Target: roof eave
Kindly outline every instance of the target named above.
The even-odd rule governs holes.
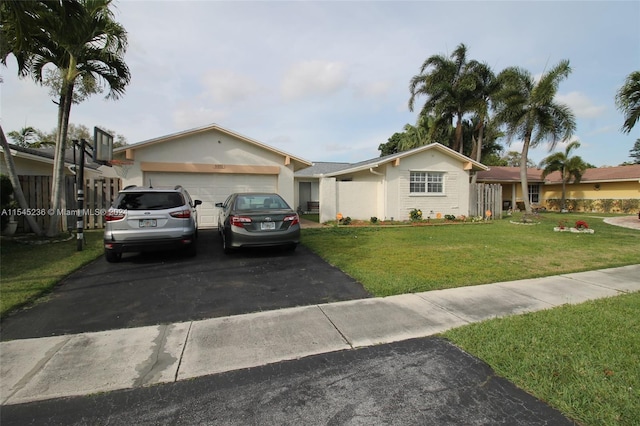
[[[114,149],[114,154],[123,152],[127,150],[134,150],[159,143],[162,143],[188,136],[206,132],[213,130],[217,130],[277,154],[290,159],[294,164],[294,171],[312,166],[312,162],[290,154],[272,147],[250,138],[215,124],[205,126],[175,133],[125,146]]]

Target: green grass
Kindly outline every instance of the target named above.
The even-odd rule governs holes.
[[[474,324],[447,332],[443,335],[465,350],[487,362],[499,375],[507,378],[518,386],[563,412],[567,416],[583,425],[640,425],[640,292],[626,295],[538,312]]]
[[[636,264],[640,250],[640,231],[605,224],[600,217],[584,214],[543,213],[537,225],[517,225],[520,216],[488,223],[413,227],[337,227],[303,230],[303,243],[327,260],[360,281],[371,294],[380,296],[521,279]],[[486,362],[499,374],[584,425],[640,425],[640,305],[640,293],[627,295],[544,311],[488,321],[445,332],[444,337]],[[552,231],[561,219],[570,227],[577,220],[586,220],[596,234],[579,234]]]
[[[102,230],[98,231],[85,231],[85,238],[86,244],[81,252],[77,252],[77,241],[75,237],[69,241],[35,245],[20,243],[4,238],[0,247],[0,316],[4,316],[12,310],[35,300],[52,289],[63,278],[84,265],[94,260],[103,253]]]
[[[547,213],[540,215],[538,225],[518,225],[510,222],[519,220],[519,216],[490,222],[424,226],[392,227],[371,226],[367,227],[345,226],[303,230],[302,243],[331,263],[359,281],[375,296],[383,296],[529,278],[621,266],[638,263],[638,254],[640,247],[640,231],[605,224],[601,219],[582,214],[564,214]],[[567,220],[567,226],[584,219],[595,230],[595,234],[580,234],[553,231],[559,220]]]

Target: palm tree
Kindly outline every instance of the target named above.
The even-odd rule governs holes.
[[[452,148],[462,153],[463,148],[462,137],[463,133],[462,128],[463,116],[476,107],[477,99],[476,93],[478,80],[475,70],[480,64],[476,61],[467,61],[467,49],[464,44],[460,44],[449,57],[442,55],[435,55],[427,58],[420,69],[420,74],[413,76],[409,87],[411,95],[409,102],[409,110],[413,111],[415,101],[418,96],[425,95],[427,99],[419,115],[433,115],[450,126],[455,118],[455,138]]]
[[[4,151],[4,157],[8,173],[14,192],[14,196],[22,210],[25,211],[30,210],[28,205],[20,184],[13,159],[13,157],[10,153],[10,148],[7,140],[1,125],[0,126],[0,144]],[[39,226],[33,216],[29,215],[25,215],[25,218],[32,232],[39,236],[42,233]]]
[[[492,107],[493,99],[500,87],[499,83],[490,67],[486,64],[476,62],[473,67],[472,70],[476,78],[476,88],[475,95],[476,101],[473,110],[476,116],[472,119],[472,123],[475,123],[474,128],[471,157],[480,163],[482,158],[484,137],[487,126],[493,127],[489,113]],[[473,174],[472,179],[472,183],[476,183],[477,175]]]
[[[571,182],[573,177],[574,183],[579,183],[585,170],[589,167],[579,156],[570,157],[571,150],[581,147],[579,141],[573,141],[567,145],[564,152],[557,152],[550,155],[543,159],[540,165],[543,169],[542,176],[543,179],[553,172],[557,171],[560,172],[562,183],[562,190],[561,207],[562,211],[566,210],[566,184]]]
[[[21,129],[20,132],[16,131],[12,131],[8,133],[8,136],[14,141],[16,145],[23,147],[30,147],[36,142],[37,134],[36,130],[33,127],[29,126]]]
[[[638,138],[635,142],[634,146],[633,147],[630,151],[630,157],[634,159],[633,163],[636,164],[640,164],[640,138]]]
[[[506,125],[507,144],[510,144],[514,137],[521,138],[523,145],[520,163],[520,173],[524,205],[526,213],[531,213],[528,188],[527,173],[528,152],[530,147],[534,147],[545,140],[550,143],[550,149],[554,148],[558,141],[570,138],[576,127],[574,114],[568,106],[553,101],[558,89],[559,83],[569,75],[571,71],[569,61],[565,60],[543,74],[537,82],[529,71],[515,67],[508,68],[501,72],[498,78],[503,86],[497,96],[496,121]]]
[[[626,78],[625,83],[619,90],[616,95],[616,104],[618,108],[625,116],[625,120],[622,128],[622,132],[629,133],[640,118],[640,71],[633,72]]]
[[[56,67],[61,79],[58,106],[58,117],[52,188],[51,207],[56,213],[60,210],[64,179],[64,159],[69,119],[75,84],[81,79],[84,87],[106,85],[109,90],[106,98],[118,99],[131,79],[129,70],[123,60],[127,45],[126,32],[122,26],[113,20],[113,15],[109,8],[113,0],[66,0],[23,2],[14,0],[7,0],[3,5],[1,56],[2,63],[6,65],[7,56],[12,53],[18,61],[18,71],[21,76],[30,75],[37,83],[42,83],[45,66],[52,65]],[[46,235],[53,236],[59,232],[59,219],[54,214]]]

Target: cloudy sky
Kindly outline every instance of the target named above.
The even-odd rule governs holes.
[[[640,68],[640,1],[469,1],[412,1],[339,1],[295,2],[149,1],[115,0],[115,17],[128,30],[129,46],[125,59],[132,73],[132,81],[120,101],[105,100],[100,94],[72,108],[71,122],[93,128],[94,124],[124,135],[130,144],[214,123],[307,160],[356,162],[379,156],[378,146],[408,123],[414,124],[418,113],[408,111],[409,81],[427,57],[437,54],[450,54],[461,42],[467,45],[469,58],[488,63],[496,73],[509,66],[521,66],[537,76],[563,59],[569,59],[574,72],[560,85],[558,100],[569,104],[578,119],[575,137],[582,145],[575,153],[596,166],[616,165],[629,160],[629,151],[640,134],[640,125],[629,135],[619,132],[624,119],[613,103],[615,94],[629,73]],[[6,133],[29,125],[49,132],[55,127],[57,111],[46,88],[38,87],[31,79],[18,80],[14,58],[9,58],[7,66],[0,69],[2,75],[0,120]],[[530,158],[537,162],[549,154],[545,146],[531,152]],[[515,140],[506,150],[521,150],[521,145]],[[425,99],[417,98],[417,111]]]

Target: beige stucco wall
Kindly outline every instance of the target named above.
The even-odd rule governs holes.
[[[347,181],[337,182],[337,211],[344,217],[349,217],[356,219],[368,220],[372,217],[379,217],[378,203],[380,182],[370,181],[362,180],[364,181]]]
[[[257,169],[264,166],[277,167],[276,173],[268,172],[277,175],[277,191],[289,204],[294,205],[293,164],[286,165],[284,156],[215,129],[204,132],[188,135],[175,139],[148,145],[132,150],[134,155],[134,162],[123,179],[123,186],[132,185],[145,185],[144,172],[140,164],[145,163],[149,164],[166,163],[178,164],[182,169],[188,165],[209,166],[206,172],[211,174],[233,172],[233,166],[245,166],[249,170],[253,165]],[[194,167],[194,172],[203,173],[202,168]],[[124,158],[124,152],[120,152],[117,158]],[[179,172],[189,172],[183,169]]]
[[[320,220],[321,223],[336,220],[337,208],[337,197],[336,178],[320,178],[319,182]]]
[[[386,172],[388,181],[387,185],[388,189],[387,194],[388,218],[392,217],[397,220],[408,220],[410,211],[415,208],[423,210],[423,217],[448,214],[457,215],[469,215],[469,173],[463,170],[461,162],[436,150],[430,150],[410,157],[403,158],[398,166],[387,166]],[[417,171],[440,172],[444,173],[445,195],[409,194],[410,171]]]
[[[469,173],[463,170],[461,161],[433,149],[402,158],[398,163],[387,163],[351,174],[343,174],[334,179],[320,179],[320,195],[321,221],[334,220],[337,213],[359,220],[368,220],[374,216],[381,220],[409,220],[409,212],[414,208],[421,209],[425,218],[432,213],[432,218],[439,214],[469,215]],[[445,195],[410,194],[410,171],[442,172],[444,175]]]

